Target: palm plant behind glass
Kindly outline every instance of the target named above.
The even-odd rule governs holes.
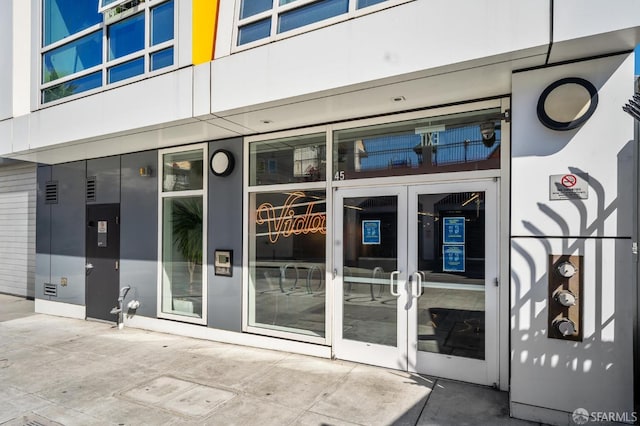
[[[187,199],[176,201],[174,206],[172,219],[174,238],[174,242],[178,250],[187,262],[189,274],[189,283],[193,284],[196,266],[202,264],[203,244],[203,237],[202,204],[201,200]]]

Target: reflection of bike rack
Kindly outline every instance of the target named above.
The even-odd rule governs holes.
[[[351,276],[351,271],[349,267],[345,266],[343,266],[343,286],[344,284],[344,278],[347,276]],[[350,281],[347,286],[347,290],[344,294],[345,296],[349,296],[351,293],[352,288],[352,284]]]
[[[375,300],[374,292],[373,287],[373,282],[378,274],[378,273],[383,274],[384,274],[384,272],[383,268],[378,266],[373,269],[372,276],[372,282],[370,286],[371,296],[371,301]],[[378,296],[380,297],[382,293],[384,288],[384,284],[379,284],[379,289]]]
[[[311,282],[313,277],[313,272],[318,271],[320,275],[320,281],[318,286],[318,290],[321,288],[324,282],[324,273],[323,268],[317,265],[314,265],[309,268],[307,276],[307,285],[306,283],[307,291],[309,294],[313,293],[311,286]]]
[[[374,280],[380,275],[384,274],[384,269],[378,266],[373,269],[372,274],[372,281],[369,283],[370,287],[371,301],[375,301],[376,299],[374,292]],[[353,283],[349,282],[347,286],[347,290],[344,295],[350,297]],[[379,298],[382,293],[384,288],[384,284],[379,284],[380,287],[379,292]],[[344,270],[344,276],[350,275],[351,274],[346,272],[349,270],[345,265]]]
[[[279,286],[282,293],[287,293],[284,289],[284,282],[286,279],[286,272],[289,267],[293,267],[295,270],[295,280],[293,285],[290,289],[294,289],[297,287],[297,283],[299,279],[299,270],[296,264],[286,264],[280,268],[280,275]]]

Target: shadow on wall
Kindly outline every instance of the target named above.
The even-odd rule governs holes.
[[[578,212],[580,223],[577,237],[575,223],[570,224],[547,203],[538,203],[539,210],[558,225],[564,238],[516,238],[512,241],[511,296],[512,300],[511,319],[512,401],[570,412],[579,407],[592,411],[625,411],[629,413],[632,408],[632,362],[633,274],[631,256],[632,191],[628,189],[633,181],[633,160],[635,142],[630,140],[618,154],[618,195],[609,205],[605,205],[605,195],[603,185],[594,176],[589,177],[589,196],[597,199],[597,214],[592,222],[587,221],[587,208],[582,200],[567,200]],[[583,325],[583,342],[576,342],[548,338],[547,322],[548,254],[584,254]],[[605,235],[605,221],[613,215],[617,215],[618,228],[615,236],[600,237]],[[534,235],[545,235],[533,223],[523,221],[523,225]],[[569,166],[570,173],[581,174],[585,171]]]

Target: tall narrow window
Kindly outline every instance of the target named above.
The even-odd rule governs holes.
[[[205,146],[186,151],[169,150],[160,154],[160,166],[162,171],[160,212],[162,220],[160,291],[161,296],[159,316],[199,323],[206,323],[206,268],[202,267],[206,264],[206,228],[204,194],[205,190],[204,158],[206,158]]]

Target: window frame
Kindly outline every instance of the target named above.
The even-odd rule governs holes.
[[[411,2],[416,0],[386,0],[376,4],[358,9],[356,9],[358,0],[349,0],[348,12],[326,19],[322,20],[281,33],[277,32],[278,19],[281,14],[315,3],[321,0],[296,0],[280,6],[279,0],[273,0],[275,5],[270,9],[243,19],[240,18],[241,5],[243,0],[236,0],[234,10],[234,22],[232,34],[232,40],[231,53],[238,52],[283,39],[298,35],[341,22],[373,13],[396,6],[400,4]],[[240,45],[238,43],[239,29],[245,26],[269,18],[271,26],[269,36],[264,38]]]
[[[319,181],[262,185],[249,185],[250,167],[250,147],[251,143],[294,137],[319,134],[326,134],[325,142],[328,155],[329,151],[331,134],[326,132],[327,126],[317,126],[298,130],[279,132],[270,134],[244,138],[243,178],[244,182],[243,201],[244,208],[243,215],[243,290],[242,328],[243,332],[316,344],[330,345],[332,332],[332,313],[333,290],[329,284],[332,276],[329,271],[332,237],[329,231],[333,228],[331,222],[332,194],[330,190],[331,182],[330,176],[326,175],[325,180]],[[249,293],[250,289],[249,282],[250,229],[249,224],[251,220],[251,198],[253,194],[292,191],[296,190],[315,191],[325,191],[326,210],[327,214],[325,249],[325,323],[324,336],[317,336],[274,328],[269,328],[249,324],[250,310],[255,301],[250,300]],[[327,167],[326,174],[331,168],[331,158],[327,155],[325,167]]]
[[[207,251],[208,241],[208,143],[201,143],[158,150],[157,174],[158,178],[158,232],[157,271],[157,317],[160,318],[201,325],[207,325],[208,317],[208,255]],[[163,259],[164,221],[163,212],[164,200],[168,198],[183,198],[201,195],[203,204],[202,213],[203,217],[202,230],[203,234],[202,261],[202,318],[193,317],[171,313],[163,312],[162,308],[163,294]],[[203,180],[201,190],[163,191],[164,176],[163,157],[167,154],[186,152],[202,150],[203,158]]]
[[[132,0],[115,0],[106,5],[104,5],[104,0],[99,0],[98,9],[98,13],[103,13],[111,9],[121,5]]]
[[[335,264],[333,243],[335,237],[334,216],[334,190],[338,188],[363,188],[390,185],[410,185],[482,179],[501,179],[504,183],[508,182],[510,150],[510,128],[508,122],[503,122],[504,126],[501,143],[500,167],[492,169],[364,178],[360,179],[336,180],[333,175],[333,155],[334,143],[333,136],[335,131],[378,125],[391,124],[404,121],[491,109],[500,108],[503,113],[510,108],[510,98],[505,95],[486,100],[470,100],[466,102],[449,106],[442,106],[369,118],[353,119],[343,122],[271,133],[244,137],[243,168],[243,225],[242,328],[243,332],[309,343],[331,346],[336,332],[334,328],[335,294],[332,285],[326,284],[333,282],[333,269]],[[325,190],[327,218],[326,223],[326,246],[325,281],[326,285],[325,314],[325,338],[298,333],[261,327],[249,324],[251,304],[249,295],[250,287],[250,276],[249,272],[251,220],[256,207],[251,205],[251,194],[264,192],[295,191],[298,190]],[[250,147],[252,143],[305,135],[317,134],[326,132],[326,181],[264,185],[250,185]],[[508,217],[508,205],[501,212],[502,217]],[[501,192],[508,190],[508,186],[503,183]],[[509,225],[506,221],[501,232]]]
[[[39,36],[37,86],[37,104],[39,108],[44,108],[87,96],[172,71],[178,68],[178,50],[179,0],[146,0],[131,9],[135,12],[127,13],[115,18],[108,18],[104,16],[102,22],[70,35],[46,46],[43,45],[44,20],[43,13],[45,0],[40,0],[39,27],[38,32]],[[44,57],[46,53],[73,42],[96,31],[102,31],[102,49],[101,54],[102,62],[94,66],[49,82],[43,83]],[[113,60],[108,59],[109,42],[108,29],[110,25],[117,23],[140,13],[144,13],[144,48]],[[153,9],[171,1],[173,2],[173,39],[151,46],[151,15]],[[86,76],[96,72],[101,72],[101,86],[44,103],[43,93],[47,89]],[[111,83],[109,83],[109,70],[113,67],[140,57],[144,58],[144,73]],[[154,53],[173,47],[173,64],[156,70],[151,70],[151,59]],[[114,1],[106,10],[116,7]]]

